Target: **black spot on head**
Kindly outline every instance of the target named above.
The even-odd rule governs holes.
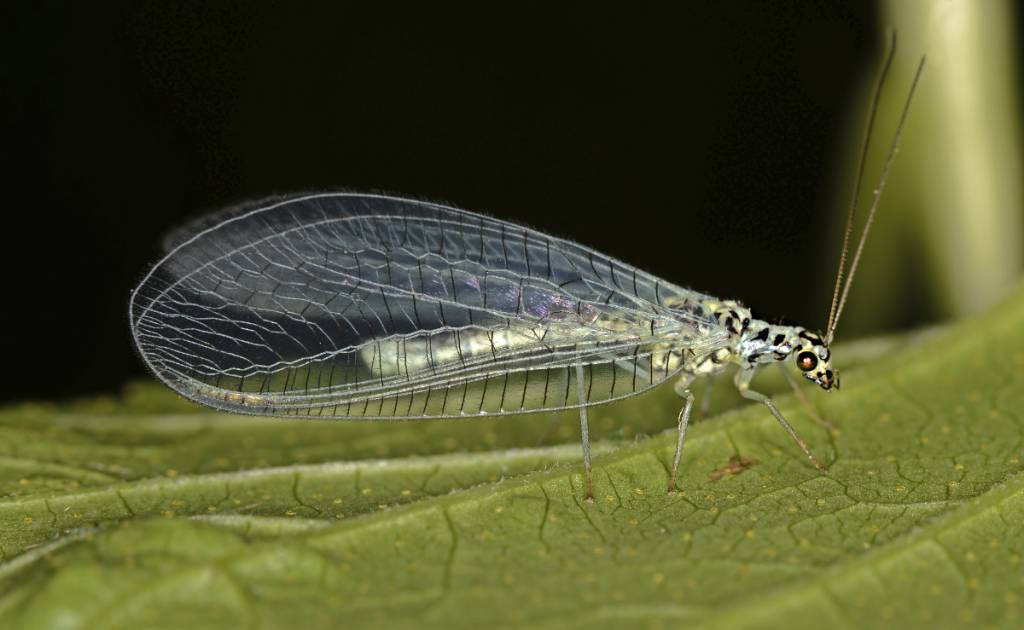
[[[833,376],[833,371],[831,370],[826,370],[825,375],[828,380],[832,380]]]
[[[750,324],[750,318],[744,318],[741,325],[742,331],[746,331],[748,328]]]
[[[780,345],[784,342],[785,338],[784,334],[778,333],[775,337],[772,344],[777,346]]]
[[[769,329],[766,327],[761,330],[756,336],[755,338],[762,341],[767,341],[769,333]]]
[[[799,334],[800,337],[805,339],[809,341],[813,345],[823,345],[819,337],[810,333],[806,331],[801,331]]]

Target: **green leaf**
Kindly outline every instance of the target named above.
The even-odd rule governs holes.
[[[834,627],[1017,625],[1024,595],[1024,476],[1021,471],[1024,394],[1024,289],[994,311],[926,335],[848,346],[845,356],[860,356],[861,367],[845,371],[841,394],[806,393],[838,430],[830,434],[811,422],[790,394],[777,397],[780,407],[831,471],[818,473],[762,407],[745,404],[692,427],[683,461],[682,492],[664,494],[679,402],[669,388],[595,411],[595,503],[581,500],[576,419],[571,415],[433,422],[351,423],[243,418],[200,411],[152,384],[131,386],[122,400],[93,400],[67,406],[23,405],[0,412],[0,626],[5,628],[228,627],[447,626],[579,626]],[[737,404],[724,382],[715,388],[717,409]],[[769,372],[766,391],[785,386]]]

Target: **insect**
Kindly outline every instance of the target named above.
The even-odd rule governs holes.
[[[738,365],[734,383],[744,397],[764,404],[816,467],[825,469],[768,397],[749,388],[760,365],[793,360],[799,372],[826,391],[840,386],[829,349],[924,64],[921,60],[844,286],[843,270],[853,217],[853,203],[828,326],[823,336],[799,326],[774,325],[756,318],[743,305],[680,287],[574,242],[497,219],[436,203],[387,195],[334,192],[283,196],[233,208],[183,232],[130,296],[131,332],[142,359],[159,379],[190,400],[230,412],[279,416],[378,419],[468,417],[579,409],[587,499],[592,497],[587,408],[638,394],[671,379],[685,402],[678,416],[677,442],[668,488],[673,491],[694,399],[689,386],[698,377],[715,375]]]

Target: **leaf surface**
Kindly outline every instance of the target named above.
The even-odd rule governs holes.
[[[831,470],[826,476],[812,468],[762,407],[744,405],[692,426],[682,464],[681,493],[664,493],[679,402],[669,388],[595,411],[595,503],[581,501],[576,419],[571,415],[404,423],[349,423],[243,418],[200,411],[151,384],[131,386],[121,400],[103,399],[67,405],[20,405],[0,412],[0,626],[15,628],[193,627],[359,627],[385,622],[390,626],[620,626],[795,627],[941,626],[1019,623],[1024,547],[1024,475],[1021,470],[1024,393],[1024,292],[1019,291],[994,311],[925,336],[849,347],[863,364],[844,373],[841,394],[807,393],[820,412],[841,430],[830,433],[813,424],[790,394],[778,396],[779,406]],[[724,382],[715,387],[717,409],[736,404]],[[781,378],[767,373],[765,389],[780,388]]]

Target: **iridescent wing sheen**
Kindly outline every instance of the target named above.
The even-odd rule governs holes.
[[[188,398],[221,409],[254,414],[367,418],[418,418],[521,413],[598,404],[644,391],[676,373],[683,361],[719,347],[727,336],[699,306],[700,296],[575,243],[503,221],[433,203],[382,195],[327,193],[272,199],[229,212],[178,238],[179,243],[149,273],[131,296],[130,315],[134,340],[144,360],[160,379]],[[575,385],[582,366],[583,388]]]

